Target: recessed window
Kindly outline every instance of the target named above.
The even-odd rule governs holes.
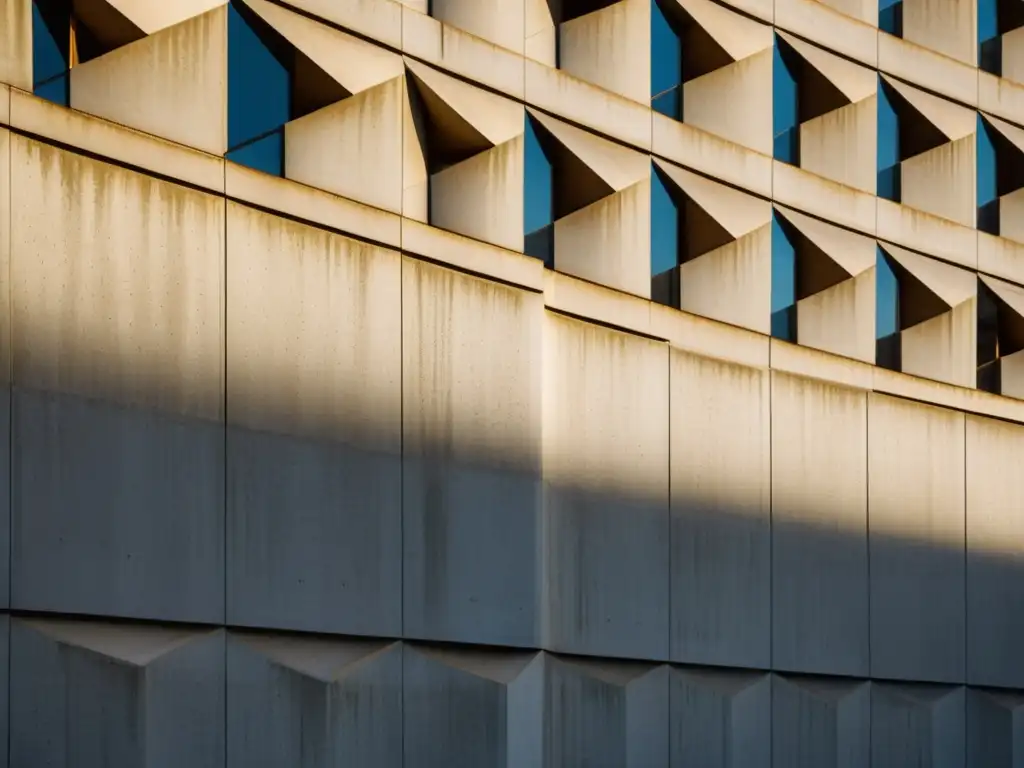
[[[796,237],[789,223],[773,212],[771,251],[771,336],[795,343],[797,342],[797,315],[796,311],[797,291],[797,268]]]
[[[896,37],[903,37],[903,0],[879,0],[879,13],[878,26],[880,30]]]
[[[773,111],[773,154],[776,160],[799,166],[800,147],[799,142],[800,130],[799,96],[796,54],[776,35],[774,48],[772,105]]]
[[[895,265],[882,250],[878,249],[876,259],[876,364],[882,367],[898,371],[901,367],[900,303],[899,287]]]
[[[553,237],[554,208],[553,193],[553,167],[548,151],[542,143],[541,134],[543,130],[527,115],[525,129],[524,190],[524,252],[543,261],[547,266],[552,267],[554,246]]]
[[[682,120],[683,76],[683,66],[681,38],[669,20],[658,0],[651,0],[651,101],[652,109],[676,120]]]
[[[670,185],[657,168],[652,167],[651,180],[651,217],[650,230],[652,286],[651,291],[652,301],[675,307],[680,307],[680,277],[678,268],[680,263],[680,233],[681,221],[679,207],[670,190]]]
[[[876,192],[878,196],[896,202],[901,202],[901,166],[899,117],[893,105],[893,95],[888,85],[879,79],[877,97],[877,188]]]

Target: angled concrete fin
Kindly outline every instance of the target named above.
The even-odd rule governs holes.
[[[651,671],[654,667],[648,664],[635,662],[611,661],[599,661],[582,658],[557,658],[558,663],[565,666],[578,668],[586,675],[614,686],[625,687],[634,680],[638,679]]]
[[[445,665],[485,679],[505,685],[515,680],[524,669],[538,657],[538,653],[522,652],[495,652],[468,648],[454,651],[438,648],[417,647],[414,651]]]
[[[264,0],[244,0],[244,3],[329,76],[350,93],[357,93],[399,76],[404,72],[404,66],[401,56],[346,34],[333,28]]]
[[[991,277],[986,275],[979,275],[980,280],[1021,318],[1024,318],[1024,288]]]
[[[73,0],[72,5],[75,19],[94,37],[101,50],[109,51],[144,38],[147,33],[127,16],[113,3],[106,0]]]
[[[649,156],[626,148],[600,138],[580,129],[562,122],[531,108],[527,108],[528,113],[561,145],[590,169],[614,191],[621,191],[647,177],[649,173]]]
[[[876,240],[832,225],[778,205],[777,211],[803,235],[851,277],[855,276],[875,266],[876,260]]]
[[[239,635],[238,639],[275,663],[309,677],[327,683],[332,683],[344,677],[345,672],[360,663],[384,652],[394,644],[389,641],[352,640],[330,640],[297,636],[254,635]]]
[[[950,309],[976,296],[977,292],[977,280],[974,273],[945,264],[929,257],[912,252],[885,242],[882,247],[894,260],[946,305]]]
[[[406,57],[404,65],[423,89],[430,92],[489,142],[492,147],[503,143],[521,134],[524,130],[523,107],[512,100],[500,97],[464,83],[437,70]]]
[[[796,53],[842,93],[851,103],[865,99],[875,94],[877,86],[877,75],[875,71],[855,64],[779,30],[777,33]]]
[[[951,141],[971,135],[976,129],[976,113],[945,100],[914,88],[886,75],[881,75],[885,83],[898,93],[909,105]]]
[[[732,235],[734,239],[753,231],[771,221],[771,203],[727,186],[718,183],[656,158],[654,164],[671,179],[681,191]]]
[[[986,113],[984,117],[993,127],[1021,152],[1024,152],[1024,130],[1009,123]]]
[[[80,647],[111,658],[140,667],[145,666],[155,659],[184,645],[203,633],[192,630],[172,629],[159,626],[59,620],[28,620],[24,623],[42,634],[64,645]]]
[[[154,2],[154,0],[105,0],[147,35],[154,33],[227,4],[228,0],[175,0],[171,2]]]
[[[771,27],[735,13],[709,0],[674,0],[735,62],[773,46],[773,31]]]

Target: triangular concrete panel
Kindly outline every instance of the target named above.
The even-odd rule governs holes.
[[[885,242],[882,247],[894,260],[945,304],[950,309],[977,296],[977,279],[975,273],[945,264],[929,257],[912,252]]]
[[[644,676],[657,667],[639,662],[611,661],[600,661],[583,658],[565,658],[548,656],[558,664],[579,669],[588,676],[614,686],[625,688],[632,682]]]
[[[192,630],[174,629],[145,624],[129,624],[41,619],[24,621],[25,625],[46,636],[64,645],[80,647],[110,658],[140,667],[144,667],[154,660],[186,644],[205,633]]]
[[[164,0],[158,2],[154,0],[105,0],[148,35],[152,34],[227,4],[229,0]]]
[[[730,698],[744,691],[754,687],[766,681],[767,675],[762,673],[733,670],[715,670],[686,669],[675,672],[685,680],[696,684],[723,697]]]
[[[709,215],[736,239],[771,222],[772,207],[770,202],[718,183],[656,158],[653,163],[677,185],[682,192]]]
[[[772,27],[737,14],[710,0],[674,0],[734,61],[739,61],[763,50],[771,48],[773,44],[773,32]]]
[[[840,91],[852,103],[868,98],[876,93],[877,85],[877,75],[875,71],[855,64],[781,31],[776,32],[802,58]]]
[[[469,649],[449,650],[441,648],[418,646],[412,650],[445,665],[479,677],[506,685],[512,682],[533,662],[539,658],[538,652],[495,652],[478,649]]]
[[[986,275],[979,275],[980,280],[1019,316],[1024,319],[1024,288],[1019,286],[996,279]]]
[[[945,100],[914,88],[886,75],[881,75],[882,79],[929,122],[951,141],[971,135],[976,130],[976,113]]]
[[[496,146],[524,133],[523,108],[519,103],[484,91],[447,75],[437,70],[406,57],[405,66],[415,78],[489,141],[492,146]]]
[[[402,75],[405,67],[401,56],[366,42],[265,0],[243,0],[248,6],[295,47],[350,93],[358,93]]]
[[[238,639],[256,651],[279,665],[296,671],[308,677],[327,683],[333,683],[340,679],[355,666],[376,657],[392,648],[396,644],[389,641],[355,640],[332,640],[294,636],[253,635],[237,635]]]
[[[649,175],[649,156],[607,141],[576,127],[569,125],[531,108],[527,108],[527,112],[541,125],[563,146],[597,175],[614,191],[621,191],[641,181]]]
[[[1001,134],[1020,151],[1024,152],[1024,130],[993,116],[988,114],[984,114],[985,119]]]
[[[777,206],[779,213],[850,276],[855,277],[876,265],[876,241],[871,238],[831,225],[782,206]]]

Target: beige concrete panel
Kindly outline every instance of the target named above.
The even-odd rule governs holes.
[[[5,84],[0,84],[0,125],[6,126],[10,124],[11,95],[12,91],[11,87]],[[23,93],[15,89],[16,93]]]
[[[164,138],[217,155],[223,155],[227,148],[227,12],[225,6],[161,31],[73,68],[70,75],[71,107]]]
[[[768,372],[674,351],[671,355],[671,430],[672,594],[672,631],[670,659],[674,661],[768,668],[770,664],[770,569],[771,461],[770,384]]]
[[[839,356],[826,352],[772,338],[770,342],[771,356],[771,368],[776,371],[789,373],[806,378],[812,378],[848,387],[868,390],[872,388],[874,379],[874,365]]]
[[[287,10],[283,7],[263,0],[243,0],[247,5],[315,64],[350,93],[357,93],[400,76],[405,71],[401,57],[376,45],[371,44],[309,18]]]
[[[871,565],[871,677],[962,682],[964,671],[965,420],[963,414],[870,393],[868,403],[869,532]]]
[[[731,0],[728,5],[733,8],[767,22],[771,24],[774,18],[774,4],[768,0]]]
[[[799,344],[870,363],[875,361],[875,272],[873,268],[807,298],[799,300],[797,304],[797,331]]]
[[[26,388],[114,401],[202,419],[220,420],[223,408],[223,327],[224,203],[220,199],[80,156],[19,136],[11,136],[12,184],[19,192],[12,200],[13,312],[18,319],[14,339],[14,363],[18,385]]]
[[[875,234],[875,196],[824,178],[787,163],[772,160],[773,176],[773,197],[777,202],[810,213],[869,235]]]
[[[989,277],[983,275],[979,275],[979,279],[1001,299],[1015,312],[1022,317],[1024,317],[1024,289],[1020,286],[1009,283]]]
[[[669,588],[669,352],[666,344],[548,313],[544,325],[543,456],[545,495],[545,647],[589,654],[624,656],[636,659],[664,658],[669,644],[668,598]]]
[[[740,239],[687,262],[680,266],[681,306],[683,310],[766,334],[770,332],[771,298],[771,225],[761,228]]]
[[[423,14],[429,13],[429,0],[396,0],[406,7]]]
[[[773,372],[771,404],[771,474],[773,561],[773,669],[861,676],[868,675],[867,428],[867,398],[865,392]]]
[[[655,153],[674,162],[724,181],[769,199],[772,194],[772,161],[770,157],[725,140],[701,129],[675,120],[656,112],[652,112],[653,144]]]
[[[1020,482],[1020,458],[1024,445],[1024,427],[968,415],[966,422],[966,516],[968,614],[967,681],[979,685],[1018,687],[1024,684],[1024,662],[1019,651],[1024,639],[1024,617],[1018,609],[1024,599],[1024,514],[1024,486]]]
[[[651,313],[658,306],[645,299],[551,270],[543,270],[545,304],[548,308],[567,314],[594,321],[600,324],[627,330],[650,336],[654,335],[651,323]]]
[[[225,185],[227,197],[273,211],[279,211],[288,216],[321,225],[365,239],[398,248],[401,243],[401,218],[396,215],[314,188],[227,162],[225,166]]]
[[[976,113],[952,102],[917,89],[891,77],[883,76],[886,84],[890,86],[914,108],[951,141],[972,135],[976,129]]]
[[[770,202],[739,191],[731,187],[716,183],[702,176],[692,173],[672,164],[655,159],[654,164],[669,176],[691,200],[707,213],[730,234],[736,239],[771,222],[772,213]]]
[[[555,68],[557,61],[556,51],[557,47],[558,30],[553,25],[534,34],[524,41],[524,56],[548,67]]]
[[[773,46],[773,31],[771,27],[747,18],[709,0],[674,0],[728,55],[734,62],[743,59]]]
[[[647,105],[642,105],[575,78],[560,70],[551,68],[530,60],[525,60],[525,100],[531,105],[552,113],[643,150],[649,151],[651,146],[651,111]]]
[[[430,183],[430,223],[434,226],[472,237],[513,251],[522,251],[524,239],[523,215],[524,199],[524,138],[520,136],[432,175]]]
[[[901,162],[903,204],[955,222],[967,227],[973,227],[976,219],[976,159],[975,138],[973,135],[943,145]]]
[[[975,388],[977,379],[977,331],[976,300],[971,300],[955,306],[952,310],[914,326],[901,332],[902,355],[901,368],[906,373],[967,388]]]
[[[544,114],[536,110],[528,108],[528,113],[553,135],[560,143],[603,180],[614,190],[621,191],[649,176],[650,170],[650,157],[631,150]]]
[[[651,21],[649,0],[619,0],[608,6],[565,22],[559,28],[559,67],[573,76],[645,105],[650,104],[650,37]]]
[[[877,97],[873,95],[863,100],[837,109],[800,124],[800,166],[806,170],[837,182],[871,194],[875,194],[877,174],[875,170],[877,150]]]
[[[1024,125],[1024,85],[978,70],[978,105],[981,110]]]
[[[260,431],[351,443],[397,453],[400,446],[401,317],[398,308],[401,296],[399,252],[364,243],[227,202],[227,234],[234,257],[228,259],[227,274],[229,300],[227,361],[228,417],[232,425]]]
[[[285,124],[285,177],[290,179],[396,213],[402,212],[402,174],[403,168],[402,111],[405,98],[405,82],[401,76]]]
[[[777,26],[813,41],[831,50],[873,67],[877,65],[877,40],[878,0],[775,0],[775,20]]]
[[[406,54],[428,62],[455,74],[485,85],[517,99],[524,98],[524,77],[523,58],[519,53],[511,51],[408,8],[402,8],[402,49]]]
[[[949,265],[932,258],[885,243],[884,248],[900,265],[920,281],[950,308],[973,299],[977,293],[976,274]]]
[[[666,339],[673,348],[750,367],[767,368],[769,364],[769,338],[761,334],[737,327],[724,324],[659,304],[652,303],[650,313],[650,332],[656,337]]]
[[[224,159],[210,155],[64,107],[16,89],[10,92],[10,123],[14,128],[132,166],[220,193],[224,193]]]
[[[33,81],[32,36],[32,12],[31,3],[26,0],[0,0],[0,83],[5,83],[28,91],[32,91]]]
[[[149,35],[227,4],[227,0],[176,0],[172,2],[153,2],[149,0],[104,0],[120,12],[146,34]]]
[[[517,102],[493,94],[445,74],[438,70],[419,63],[407,57],[405,61],[407,68],[413,75],[495,146],[523,133],[524,128],[522,108]]]
[[[720,137],[767,155],[772,154],[772,48],[686,82],[683,87],[683,99],[686,122]]]
[[[972,66],[977,63],[977,0],[905,0],[903,12],[903,37],[907,40],[938,52]]]
[[[510,50],[521,54],[523,50],[525,17],[524,4],[521,0],[510,2],[506,0],[434,0],[430,10],[434,18]]]
[[[539,292],[544,290],[544,265],[540,260],[455,233],[443,230],[406,218],[402,220],[402,252],[423,256],[432,261],[449,265],[460,271],[481,275]]]
[[[821,48],[780,31],[779,36],[787,42],[799,55],[838,89],[851,102],[859,101],[875,94],[877,87],[877,73],[826,51]]]
[[[876,262],[877,246],[874,239],[840,228],[779,205],[778,209],[791,224],[852,277],[875,267]]]
[[[1000,389],[1000,394],[1006,397],[1024,400],[1024,350],[1000,358],[1000,372],[1001,376]]]
[[[650,298],[650,180],[646,179],[556,221],[554,231],[555,268],[578,277],[645,298]]]
[[[997,130],[1000,133],[1019,150],[1024,151],[1024,130],[996,117],[987,114],[986,117],[989,121]]]
[[[1003,238],[1008,238],[1013,241],[1024,244],[1024,189],[1018,189],[1000,198],[999,202],[1000,218],[1000,233]],[[978,232],[979,238],[985,233]]]
[[[978,104],[978,70],[972,66],[947,57],[909,41],[880,32],[877,36],[879,70],[918,84],[932,91],[972,106]]]
[[[975,230],[915,209],[881,198],[877,198],[877,238],[897,243],[973,269],[977,267],[977,234]]]
[[[1024,285],[1024,243],[1018,242],[1001,237],[978,231],[978,267],[979,271],[1019,283]]]
[[[1020,83],[1024,83],[1024,28],[1018,27],[1002,35],[1002,77]]]
[[[289,0],[289,5],[328,21],[340,27],[381,42],[396,49],[402,48],[403,18],[404,7],[398,3],[379,0],[349,0],[339,3],[334,0]]]

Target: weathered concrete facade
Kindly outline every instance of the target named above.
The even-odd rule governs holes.
[[[329,768],[1007,768],[1024,766],[1024,248],[1020,219],[1024,138],[1023,29],[1001,19],[997,67],[982,2],[901,0],[899,31],[875,0],[433,0],[97,0],[72,4],[0,0],[0,768]],[[244,24],[288,75],[281,115],[239,144],[236,119],[273,99],[267,74],[252,105],[239,105],[237,24]],[[674,113],[656,95],[662,16],[681,44]],[[270,137],[282,153],[265,168],[243,152]],[[44,77],[46,28],[68,69]]]

